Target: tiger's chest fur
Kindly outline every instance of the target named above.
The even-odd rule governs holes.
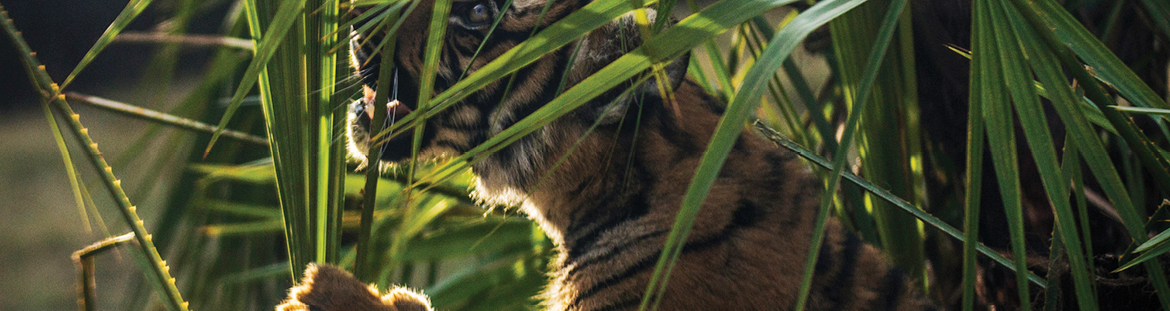
[[[553,281],[544,297],[551,310],[622,310],[638,308],[695,169],[720,116],[719,104],[689,80],[677,88],[678,114],[658,99],[645,99],[643,117],[636,132],[618,128],[585,138],[594,154],[582,154],[550,174],[554,179],[531,194],[525,208],[562,247],[553,269]],[[785,309],[794,306],[812,233],[821,184],[794,155],[751,132],[739,137],[699,213],[663,295],[661,310],[764,310]],[[810,303],[811,310],[897,310],[918,309],[921,302],[907,280],[887,263],[880,251],[843,230],[837,221],[829,221],[824,246],[817,262]]]
[[[542,297],[549,310],[637,310],[693,174],[721,115],[723,105],[685,77],[686,58],[666,66],[676,102],[665,103],[652,82],[624,84],[514,143],[473,163],[473,170],[479,177],[479,191],[488,197],[512,196],[522,198],[522,210],[541,226],[558,248],[559,254],[552,266],[552,281]],[[737,140],[700,211],[661,298],[661,310],[784,310],[795,305],[822,185],[795,156],[753,133],[744,133]],[[579,51],[567,46],[516,72],[513,81],[496,81],[427,121],[420,153],[423,157],[441,157],[463,153],[527,116],[559,94],[561,80],[570,87],[641,43],[628,15],[582,38]],[[812,310],[918,310],[925,304],[904,276],[889,264],[880,251],[843,230],[838,222],[830,219],[816,266],[809,305]],[[472,72],[525,39],[533,28],[543,28],[586,4],[587,0],[561,0],[549,7],[545,19],[534,18],[546,4],[541,0],[519,1],[510,6],[495,0],[455,1],[435,83],[439,92],[468,72]],[[423,0],[399,30],[394,63],[401,97],[409,111],[418,95],[410,93],[421,70],[431,1]],[[365,160],[373,88],[377,85],[378,52],[369,46],[354,43],[353,52],[368,95],[352,106],[349,134],[354,155]],[[380,161],[406,161],[410,143],[389,141]],[[491,37],[480,23],[486,17],[501,19]],[[477,58],[467,55],[485,41]]]

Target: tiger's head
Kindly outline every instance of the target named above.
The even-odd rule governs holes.
[[[419,155],[419,159],[433,159],[458,155],[471,149],[532,113],[557,96],[559,90],[566,90],[641,44],[642,40],[632,15],[626,15],[545,56],[510,76],[493,82],[445,110],[426,120]],[[556,0],[545,12],[546,0],[514,0],[509,4],[504,0],[454,0],[447,23],[432,96],[440,93],[538,32],[583,7],[592,0]],[[394,43],[392,80],[391,103],[373,103],[381,62],[380,44],[386,36],[385,30],[355,34],[350,43],[352,62],[363,84],[364,96],[350,105],[348,134],[351,156],[368,162],[366,149],[374,104],[387,105],[387,119],[381,122],[387,126],[416,110],[420,81],[424,64],[424,55],[434,0],[417,0],[417,7],[403,20]],[[585,105],[506,147],[472,164],[482,187],[526,191],[552,162],[547,158],[561,145],[570,144],[579,137],[566,137],[596,123],[603,127],[617,123],[626,117],[628,109],[614,109],[628,104],[638,96],[658,96],[658,88],[651,79],[636,87],[633,80],[608,91]],[[412,132],[406,131],[384,143],[380,160],[371,162],[393,163],[409,160],[412,152]],[[685,56],[667,66],[667,74],[675,88],[684,79],[687,61]],[[648,9],[652,21],[656,14]]]

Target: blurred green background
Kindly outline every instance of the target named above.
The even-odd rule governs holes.
[[[70,257],[71,253],[105,237],[95,224],[88,232],[78,211],[61,158],[37,96],[10,41],[0,39],[0,198],[0,252],[0,261],[8,264],[0,270],[0,310],[77,310],[77,269]],[[55,80],[63,80],[128,1],[76,0],[10,0],[1,2]],[[134,104],[162,110],[172,107],[190,91],[207,62],[210,51],[194,49],[182,54],[183,66],[179,66],[175,81],[164,90],[143,91],[140,85],[143,73],[157,47],[149,44],[115,44],[97,58],[90,69],[81,74],[71,90],[107,98],[127,99]],[[118,157],[151,123],[78,104],[75,108],[106,155]],[[177,156],[161,171],[139,165],[127,165],[117,168],[118,176],[132,184],[158,177],[156,191],[131,194],[150,228],[186,160]],[[140,279],[141,271],[121,249],[119,253],[102,256],[97,260],[100,304],[110,311],[125,302],[127,285]],[[111,232],[119,234],[128,231],[110,207],[109,197],[96,181],[89,165],[79,165],[91,189]],[[144,31],[164,20],[174,3],[160,1],[132,24],[128,30]],[[142,164],[158,160],[158,150],[145,154]],[[198,23],[204,32],[216,30],[216,24]],[[142,98],[146,95],[163,94],[159,101]],[[228,9],[221,1],[218,10]],[[66,139],[74,147],[74,139]]]

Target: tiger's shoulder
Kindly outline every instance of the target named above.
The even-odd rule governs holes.
[[[737,137],[682,243],[664,288],[646,296],[686,193],[724,111],[724,104],[686,77],[687,57],[665,63],[659,77],[622,81],[573,111],[470,161],[482,194],[521,197],[521,210],[553,240],[558,254],[551,265],[551,282],[541,297],[549,310],[634,310],[645,300],[659,301],[662,310],[769,310],[789,308],[796,304],[812,239],[822,184],[797,157],[751,131]],[[406,17],[396,39],[393,61],[381,61],[373,44],[357,37],[351,47],[367,95],[351,106],[350,138],[353,145],[381,144],[383,152],[370,162],[408,162],[416,136],[421,157],[439,157],[463,154],[504,132],[592,74],[642,44],[633,15],[626,15],[566,46],[537,59],[510,78],[488,84],[424,120],[425,126],[407,129],[387,141],[369,142],[374,107],[387,105],[387,124],[408,116],[415,110],[433,0],[419,0],[417,9]],[[830,218],[817,257],[807,306],[812,310],[917,310],[929,307],[911,281],[890,263],[878,249],[865,243]],[[535,1],[466,0],[453,2],[436,79],[436,93],[526,40],[533,30],[545,27],[583,7],[589,0]],[[388,305],[360,283],[343,273],[310,274],[305,283],[319,284],[292,293],[289,298],[326,311],[343,310],[339,301],[360,300],[363,306],[381,307]],[[393,64],[397,97],[391,103],[373,103],[379,64]],[[365,160],[374,156],[359,147],[354,156]],[[341,298],[334,300],[312,298],[318,292]]]

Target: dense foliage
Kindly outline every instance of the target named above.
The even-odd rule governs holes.
[[[89,251],[123,243],[146,273],[123,310],[162,305],[172,309],[267,310],[276,305],[308,262],[328,262],[355,269],[358,277],[383,287],[400,283],[425,290],[442,310],[504,310],[536,308],[553,246],[540,230],[509,206],[488,206],[469,197],[475,180],[467,168],[472,162],[631,78],[653,77],[668,61],[690,51],[690,76],[729,106],[691,184],[656,274],[668,270],[735,137],[755,123],[779,144],[805,157],[827,186],[820,221],[832,213],[868,242],[880,246],[942,306],[1063,309],[1170,308],[1170,286],[1164,269],[1170,246],[1169,211],[1158,204],[1170,194],[1167,63],[1170,58],[1170,4],[1164,1],[944,0],[833,0],[799,2],[782,0],[655,1],[597,0],[572,18],[572,27],[549,27],[507,55],[420,103],[416,112],[382,132],[399,135],[487,83],[506,77],[538,57],[558,49],[618,16],[646,8],[675,13],[680,23],[670,28],[645,22],[646,44],[563,94],[520,123],[459,158],[356,171],[345,155],[346,107],[359,93],[346,53],[351,28],[397,30],[397,18],[415,7],[407,0],[304,0],[172,1],[164,33],[128,34],[120,31],[145,9],[168,1],[132,0],[67,79],[54,83],[6,15],[1,22],[7,37],[16,43],[57,136],[81,211],[94,209],[85,180],[97,177],[115,198],[114,209],[135,233]],[[142,222],[124,188],[150,192],[151,180],[124,183],[115,176],[131,160],[119,160],[111,168],[70,105],[96,105],[194,132],[167,139],[171,146],[196,145],[188,169],[173,187],[159,219]],[[167,114],[68,92],[68,84],[110,43],[133,34],[161,44],[148,81],[169,81],[182,50],[210,44],[216,50],[197,88]],[[195,15],[225,12],[220,33],[205,37],[183,33]],[[96,168],[96,177],[76,176],[82,158]],[[130,141],[160,139],[149,130]],[[140,143],[121,159],[147,152]],[[360,14],[346,14],[355,4],[368,7]],[[435,52],[442,32],[429,37]],[[81,142],[70,150],[66,139]]]

